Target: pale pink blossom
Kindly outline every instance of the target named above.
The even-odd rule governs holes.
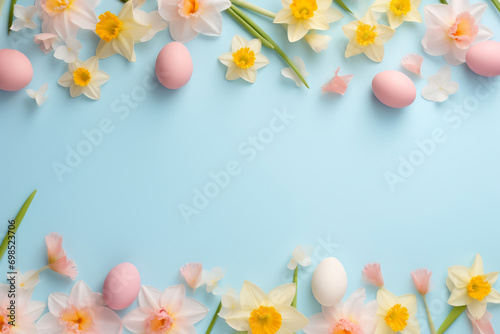
[[[26,334],[37,333],[35,322],[42,314],[47,304],[37,301],[31,301],[32,291],[27,291],[23,289],[17,290],[14,299],[11,289],[10,284],[0,284],[0,334]],[[12,307],[11,301],[15,301],[15,327],[9,324]]]
[[[62,275],[67,276],[74,280],[78,274],[76,265],[74,261],[68,258],[65,251],[62,247],[62,243],[63,239],[62,236],[56,233],[51,233],[45,237],[47,247],[48,261],[49,262],[48,267],[52,270]]]
[[[53,47],[55,43],[59,41],[59,38],[57,34],[49,33],[41,33],[34,36],[34,41],[45,54],[47,54],[55,49]]]
[[[421,66],[423,62],[424,58],[422,56],[415,54],[408,54],[402,59],[401,63],[404,68],[409,71],[420,76],[421,74]]]
[[[430,288],[430,281],[432,274],[432,272],[426,269],[417,269],[411,273],[415,286],[418,292],[423,296],[424,296],[429,292]]]
[[[326,84],[322,86],[322,91],[323,93],[330,92],[339,94],[344,95],[348,87],[349,82],[351,81],[354,75],[350,75],[338,76],[338,75],[340,68],[339,66],[335,72],[335,75],[333,79],[332,79]]]
[[[316,314],[309,318],[310,322],[303,330],[306,334],[335,334],[339,333],[362,334],[374,333],[376,325],[376,314],[378,306],[376,300],[365,304],[366,296],[365,288],[360,288],[353,293],[345,302],[341,302],[337,305],[333,307],[322,307],[322,313]]]
[[[473,330],[472,334],[495,334],[494,328],[493,327],[491,323],[492,318],[492,314],[490,312],[486,311],[484,315],[479,319],[477,319],[471,315],[469,311],[467,310],[466,309],[466,313],[471,322]]]
[[[115,334],[122,334],[122,328],[121,321],[116,313],[104,305],[102,294],[93,292],[83,281],[79,281],[74,286],[71,291],[69,296],[65,294],[57,292],[50,295],[48,301],[49,313],[46,314],[36,323],[39,334],[52,334],[56,333],[73,334],[94,334],[98,333]]]
[[[379,263],[370,263],[372,264],[367,264],[364,268],[362,272],[365,279],[372,284],[380,288],[384,286],[384,281],[383,276],[381,271],[381,267]]]
[[[483,3],[475,3],[469,6],[469,0],[450,0],[449,5],[439,4],[429,5],[425,6],[425,22],[427,26],[427,31],[422,41],[423,50],[431,55],[436,56],[442,55],[449,64],[454,65],[464,64],[467,51],[472,44],[489,39],[494,35],[491,30],[480,23],[483,14],[487,8],[487,5]]]
[[[139,294],[138,301],[139,307],[127,314],[123,319],[123,323],[126,328],[133,333],[159,334],[196,333],[194,324],[202,320],[207,315],[208,310],[203,304],[196,300],[185,296],[185,290],[184,285],[177,285],[168,288],[163,291],[147,286],[143,286]]]
[[[195,289],[199,287],[200,287],[202,280],[203,267],[201,263],[199,263],[191,262],[184,265],[180,270],[181,275],[183,276],[186,282],[191,288]]]

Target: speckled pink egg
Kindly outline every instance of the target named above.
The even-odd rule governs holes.
[[[103,295],[105,303],[112,309],[117,310],[125,309],[133,303],[139,294],[141,283],[140,275],[136,267],[130,263],[122,263],[111,269],[104,282],[103,289]]]
[[[494,41],[484,41],[471,46],[466,55],[466,61],[469,68],[474,72],[479,75],[484,76],[491,77],[500,75],[500,42]]]
[[[413,103],[416,97],[416,87],[410,78],[406,75],[398,71],[389,70],[378,73],[372,80],[372,88],[375,95],[379,101],[388,106],[394,108],[403,108],[408,106]]]
[[[0,90],[11,91],[17,91],[22,89],[28,85],[31,81],[33,76],[33,68],[29,59],[22,53],[16,50],[10,49],[0,49]]]
[[[178,42],[172,42],[163,47],[158,55],[155,68],[157,77],[161,84],[167,88],[172,89],[179,89],[188,83],[192,75],[193,69],[193,64],[191,56],[187,48],[182,44]]]

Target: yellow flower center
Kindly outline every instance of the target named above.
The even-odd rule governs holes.
[[[404,330],[406,328],[409,318],[409,313],[407,308],[400,305],[401,304],[396,304],[388,311],[385,317],[386,324],[394,331],[396,332]]]
[[[0,315],[0,332],[2,332],[2,334],[5,330],[8,334],[9,332],[9,328],[11,327],[9,323],[7,318],[7,314],[3,314],[5,315]],[[5,313],[4,311],[3,313]]]
[[[396,15],[405,15],[409,12],[411,11],[411,5],[410,0],[391,0],[389,8]]]
[[[254,51],[252,50],[248,47],[243,47],[238,50],[232,54],[233,59],[237,66],[243,69],[246,69],[251,67],[254,66],[255,61],[256,59]]]
[[[471,279],[467,288],[468,295],[472,298],[479,300],[477,301],[482,301],[485,297],[489,295],[492,291],[491,284],[485,280],[487,276],[483,275],[479,275]]]
[[[251,313],[249,320],[249,324],[252,332],[252,334],[276,334],[281,327],[282,323],[282,318],[281,314],[277,312],[275,308],[271,306],[271,307],[260,306],[258,309],[254,309]]]
[[[94,323],[92,315],[87,309],[83,308],[70,307],[62,311],[62,313],[60,316],[60,320],[64,325],[68,331],[79,331],[83,333],[86,333],[91,331],[93,327]]]
[[[41,2],[42,7],[46,13],[52,16],[56,15],[62,12],[67,9],[71,5],[74,0],[46,0]]]
[[[119,20],[117,16],[108,11],[99,16],[99,21],[96,26],[96,32],[99,37],[104,41],[109,42],[114,39],[118,36],[123,27],[123,21]]]
[[[359,45],[364,46],[375,43],[375,38],[379,35],[373,30],[377,27],[366,24],[359,22],[356,32],[356,40]]]
[[[197,0],[183,0],[179,2],[179,12],[181,16],[188,17],[192,15],[196,14],[199,8],[199,1]]]
[[[298,19],[308,19],[313,17],[318,7],[316,0],[293,0],[292,4],[290,6],[293,15]]]
[[[90,73],[86,68],[82,67],[79,68],[73,72],[73,75],[74,83],[79,86],[84,87],[88,85],[89,84],[92,77]]]

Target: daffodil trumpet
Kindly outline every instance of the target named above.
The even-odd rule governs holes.
[[[231,8],[228,8],[227,11],[229,14],[249,32],[255,37],[260,39],[263,45],[271,49],[274,49],[273,45],[266,39],[257,31],[250,25]]]
[[[252,20],[240,9],[233,4],[230,8],[240,17],[247,23],[273,46],[275,51],[276,51],[297,75],[307,88],[309,88],[307,82],[297,67],[294,63],[283,51],[270,36],[266,33]]]
[[[467,306],[459,306],[453,308],[450,313],[437,331],[437,334],[443,334],[453,323],[465,310]]]
[[[276,17],[276,13],[273,12],[262,8],[249,2],[245,0],[230,0],[234,5],[238,5],[239,6],[255,12],[264,16],[266,16],[273,19]]]
[[[210,334],[219,316],[218,315],[222,308],[222,300],[219,304],[217,309],[212,319],[206,332],[206,334]]]
[[[8,21],[8,25],[7,30],[9,35],[10,33],[10,27],[12,26],[14,14],[14,7],[17,3],[17,0],[11,0],[11,4],[9,14]],[[1,8],[0,11],[1,13]],[[3,5],[2,6],[3,8]]]

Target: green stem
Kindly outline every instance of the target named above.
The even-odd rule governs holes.
[[[264,16],[266,16],[273,19],[276,17],[276,13],[273,12],[262,8],[249,2],[245,0],[229,0],[234,4],[240,6],[247,9],[255,12]]]
[[[14,12],[14,6],[16,5],[17,1],[18,0],[11,0],[11,5],[9,13],[8,24],[8,28],[7,26],[8,32],[9,35],[10,33],[11,27],[13,22]]]
[[[15,235],[15,234],[25,215],[33,199],[36,194],[37,190],[34,190],[28,198],[23,205],[21,209],[17,215],[15,219],[14,225],[14,229],[11,230],[9,229],[1,245],[0,246],[0,259],[2,258],[4,254],[8,247],[9,241],[9,236]]]
[[[206,332],[206,334],[210,334],[218,318],[218,315],[222,307],[222,302],[220,302],[216,311]]]
[[[448,5],[448,4],[447,0],[440,0],[441,3],[447,5]]]
[[[236,20],[248,31],[255,37],[260,39],[263,45],[271,49],[275,49],[274,48],[271,43],[266,39],[253,28],[231,8],[226,9],[230,15]]]
[[[296,66],[293,62],[274,41],[268,34],[264,31],[240,9],[233,5],[230,8],[250,25],[254,29],[267,40],[271,43],[274,49],[292,69],[297,75],[307,88],[309,88],[307,82]]]
[[[291,306],[295,308],[297,308],[297,304],[298,286],[298,269],[299,267],[297,266],[294,271],[293,279],[293,283],[295,283],[296,288],[296,292],[293,300]]]
[[[458,306],[460,307],[455,307],[453,308],[448,316],[440,327],[437,332],[437,334],[443,334],[460,315],[465,311],[466,307],[467,306]]]
[[[491,0],[492,2],[499,12],[500,12],[500,2],[497,0]]]
[[[436,334],[436,331],[434,323],[428,305],[425,295],[422,295],[424,302],[426,310],[428,321],[429,327],[431,334]]]
[[[335,0],[336,3],[346,11],[353,15],[354,15],[353,13],[344,2],[343,0]]]

